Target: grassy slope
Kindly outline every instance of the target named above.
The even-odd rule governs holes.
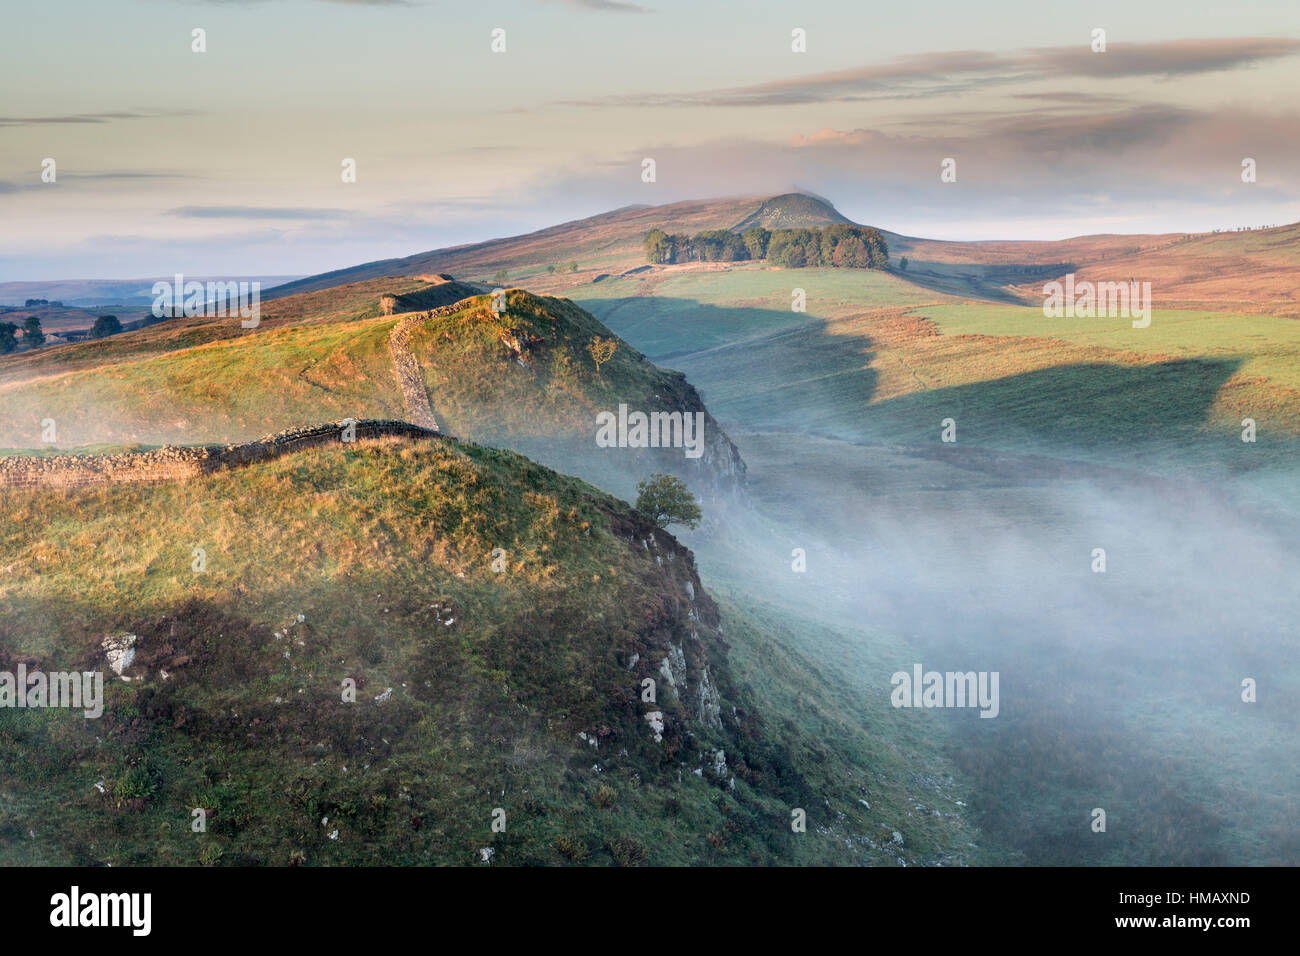
[[[138,358],[125,358],[4,390],[4,401],[9,414],[0,426],[0,446],[24,448],[39,442],[41,419],[52,418],[57,424],[59,444],[65,447],[112,443],[191,444],[250,439],[306,422],[354,417],[405,418],[391,366],[386,335],[396,320],[377,318],[359,321],[277,328]]]
[[[101,638],[125,632],[141,635],[133,682],[109,681],[105,717],[95,722],[64,711],[0,710],[0,846],[9,863],[471,863],[485,845],[497,849],[493,863],[845,863],[946,858],[970,840],[948,799],[931,800],[945,815],[911,822],[906,783],[910,761],[858,727],[842,740],[843,713],[806,728],[790,704],[806,691],[772,656],[775,645],[752,614],[728,611],[727,637],[739,662],[735,680],[705,595],[687,604],[688,558],[663,537],[651,551],[625,505],[512,454],[460,443],[377,443],[314,450],[191,483],[11,495],[0,523],[0,645],[7,660],[32,654],[45,669],[102,666]],[[650,739],[636,691],[671,642],[685,645],[694,680],[703,661],[722,692],[723,728],[710,731],[661,684],[659,702],[671,725],[662,745]],[[218,810],[205,835],[189,831],[190,812],[197,805]],[[734,789],[709,770],[714,747],[725,749]],[[787,825],[793,805],[809,809],[809,833],[795,837]],[[345,675],[360,679],[357,703],[343,704],[338,689]],[[897,828],[908,835],[905,848],[877,848]],[[491,813],[506,809],[507,832],[490,832]],[[206,573],[190,569],[195,546],[207,550]],[[495,547],[505,548],[509,567],[493,573]],[[599,749],[580,741],[578,732],[601,733]],[[871,780],[864,780],[859,761],[871,751]],[[933,758],[933,739],[915,745]],[[856,801],[870,791],[872,812]]]
[[[1158,456],[1146,464],[1186,467],[1209,457],[1231,469],[1247,469],[1288,461],[1300,432],[1300,328],[1289,318],[1159,310],[1150,329],[1132,329],[1127,319],[1045,319],[1040,309],[941,300],[891,274],[852,275],[840,270],[741,270],[666,278],[639,296],[629,280],[611,288],[593,287],[583,304],[657,359],[685,371],[723,422],[819,434],[859,442],[938,442],[942,418],[956,418],[963,438],[975,444],[1021,450],[1080,453],[1111,461],[1131,461],[1136,449]],[[808,293],[808,314],[792,315],[781,300],[796,283]],[[1240,442],[1241,419],[1255,418],[1261,438],[1254,446]]]
[[[401,294],[437,288],[421,278],[389,276],[261,303],[259,327],[244,330],[239,317],[198,317],[170,319],[150,327],[104,339],[21,352],[0,357],[0,395],[11,394],[16,387],[27,388],[36,382],[81,370],[96,370],[106,365],[132,362],[215,343],[254,339],[266,333],[299,327],[345,323],[380,315],[379,297],[386,293]],[[467,295],[479,291],[457,283],[449,287]],[[457,293],[451,301],[463,296]]]
[[[40,442],[42,420],[54,419],[60,447],[116,447],[124,445],[196,444],[251,439],[306,422],[349,418],[407,418],[392,366],[387,337],[398,319],[378,316],[349,320],[343,316],[369,308],[354,288],[335,302],[336,312],[315,313],[324,293],[309,293],[278,303],[279,311],[256,332],[160,352],[109,354],[97,365],[8,386],[3,392],[7,415],[0,423],[0,448],[28,448]],[[631,409],[670,411],[704,407],[681,375],[660,369],[623,342],[598,373],[586,347],[597,337],[612,338],[610,330],[572,303],[511,290],[504,317],[490,311],[490,296],[469,297],[459,312],[437,317],[414,333],[410,345],[419,363],[443,432],[515,450],[584,477],[617,494],[632,496],[637,480],[654,471],[690,472],[681,450],[598,449],[594,441],[596,413],[626,403]],[[525,369],[502,339],[503,333],[535,335]]]

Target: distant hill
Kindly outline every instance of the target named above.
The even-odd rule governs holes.
[[[174,282],[174,276],[160,276],[153,278],[118,280],[78,279],[0,282],[0,306],[22,306],[29,299],[44,299],[63,302],[64,306],[94,308],[105,305],[132,306],[151,306],[154,300],[152,286],[157,281]],[[281,275],[260,275],[236,277],[186,276],[187,281],[259,281],[264,291],[298,277]]]
[[[1073,270],[1080,281],[1151,281],[1154,302],[1161,307],[1222,308],[1300,316],[1292,272],[1300,266],[1300,224],[1247,232],[1085,236],[1056,241],[945,241],[909,236],[879,227],[889,246],[891,266],[912,283],[937,292],[1006,303],[1041,302],[1041,284]],[[363,264],[290,282],[266,293],[269,299],[393,276],[415,276],[444,272],[486,284],[500,271],[506,271],[509,283],[552,294],[637,271],[649,272],[642,245],[644,234],[654,228],[693,235],[706,230],[743,231],[757,224],[770,228],[816,227],[853,221],[839,213],[829,201],[805,192],[775,196],[689,201],[656,206],[630,206],[527,234]],[[731,268],[714,264],[697,264],[683,268]]]
[[[733,227],[733,231],[742,232],[757,225],[770,229],[813,228],[837,224],[852,224],[851,220],[839,213],[829,202],[818,197],[800,193],[790,193],[764,200],[761,207]]]
[[[823,200],[797,193],[783,196],[689,201],[657,206],[631,206],[527,234],[420,253],[408,257],[368,263],[287,283],[273,291],[272,298],[385,276],[402,276],[446,272],[465,278],[485,280],[503,268],[515,282],[522,276],[544,275],[549,264],[563,265],[576,261],[581,269],[576,277],[561,276],[561,280],[588,282],[601,273],[618,273],[645,265],[642,242],[645,233],[654,228],[693,234],[710,229],[735,229],[746,223],[762,221],[820,225],[848,221]]]
[[[903,255],[909,258],[908,279],[932,289],[957,295],[1040,305],[1043,283],[1074,272],[1077,282],[1151,282],[1152,303],[1160,307],[1243,311],[1300,318],[1300,292],[1295,277],[1300,267],[1300,222],[1268,229],[1237,232],[1083,236],[1054,241],[983,241],[961,242],[925,239],[885,233],[895,265]]]

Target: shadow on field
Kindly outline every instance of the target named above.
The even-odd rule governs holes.
[[[812,432],[831,430],[846,409],[864,409],[875,395],[879,375],[870,365],[876,357],[875,346],[868,336],[828,334],[826,320],[811,314],[752,307],[736,308],[715,306],[687,299],[655,298],[653,322],[641,316],[633,320],[623,308],[640,302],[639,298],[584,302],[584,307],[655,362],[683,372],[700,393],[713,415],[721,421],[741,421],[746,427],[781,428]]]
[[[891,271],[896,275],[916,285],[942,294],[976,298],[1009,305],[1025,305],[1025,299],[1009,290],[1010,286],[1041,281],[1046,282],[1078,268],[1074,263],[1065,263],[1041,265],[1023,264],[988,265],[909,260],[908,268],[904,271],[894,266]]]
[[[1066,365],[960,386],[912,393],[863,409],[860,425],[864,436],[876,441],[939,442],[942,421],[949,417],[957,422],[957,441],[962,444],[1081,449],[1119,448],[1139,444],[1183,443],[1201,436],[1219,391],[1240,367],[1240,360],[1198,358],[1128,366],[1100,363]]]

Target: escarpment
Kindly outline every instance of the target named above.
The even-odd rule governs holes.
[[[671,472],[685,479],[699,497],[710,499],[743,495],[747,469],[739,452],[682,373],[659,368],[573,302],[512,289],[494,295],[473,297],[441,308],[399,316],[388,340],[410,420],[433,427],[435,408],[437,424],[471,440],[514,450],[559,470],[580,476],[625,498],[633,494],[637,482],[654,472]],[[671,419],[676,426],[669,433],[609,441],[600,422],[624,409],[636,418]],[[682,428],[684,418],[701,422],[701,428]]]

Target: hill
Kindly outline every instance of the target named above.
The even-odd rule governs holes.
[[[645,265],[641,244],[645,233],[655,228],[692,234],[711,229],[734,229],[758,222],[821,225],[848,221],[823,200],[800,194],[780,196],[681,202],[657,206],[631,206],[523,235],[422,253],[407,257],[365,264],[310,277],[276,287],[271,296],[289,295],[384,276],[403,276],[439,272],[486,278],[504,268],[516,284],[521,278],[540,279],[546,276],[546,266],[577,261],[581,269],[574,277],[557,281],[590,281],[597,274],[622,272]]]
[[[770,229],[813,228],[836,224],[851,224],[851,220],[841,214],[827,201],[822,198],[800,193],[789,193],[764,200],[758,209],[731,228],[738,233],[759,226]]]
[[[511,453],[452,441],[384,439],[289,451],[281,457],[180,481],[8,493],[0,529],[7,564],[0,572],[0,656],[4,667],[105,671],[104,712],[96,721],[66,710],[0,709],[0,856],[6,864],[649,864],[961,862],[950,850],[968,840],[951,790],[929,796],[945,813],[911,820],[913,761],[888,752],[862,718],[822,714],[829,740],[764,714],[747,685],[755,673],[729,662],[732,642],[773,654],[778,645],[749,619],[722,613],[701,584],[689,551],[616,500]],[[784,651],[783,693],[796,694],[811,665]],[[104,661],[109,646],[130,647],[117,676]],[[791,811],[807,811],[807,833],[792,833]],[[190,830],[196,808],[205,810],[206,833]],[[939,765],[933,742],[913,741]]]
[[[0,358],[0,391],[8,414],[0,422],[0,448],[192,444],[246,440],[312,420],[353,418],[407,418],[460,437],[516,449],[631,499],[637,481],[656,470],[682,474],[700,494],[729,494],[743,486],[744,462],[683,375],[660,369],[571,302],[510,290],[502,314],[493,310],[491,296],[456,297],[474,287],[440,278],[431,283],[386,279],[272,302],[258,329],[241,329],[237,319],[180,320],[106,340]],[[621,405],[633,412],[699,416],[704,431],[698,447],[601,447],[596,440],[596,418],[601,411],[617,414]],[[615,343],[611,358],[597,370],[588,348],[599,338]],[[385,295],[421,310],[397,315],[379,315]],[[55,442],[42,442],[42,421],[56,423]],[[433,421],[420,419],[427,408]]]
[[[894,260],[909,256],[908,278],[931,289],[952,294],[1042,306],[1042,284],[1073,272],[1077,282],[1150,282],[1153,305],[1163,309],[1198,309],[1300,317],[1300,305],[1294,277],[1300,266],[1300,223],[1268,229],[1218,233],[1085,236],[1056,241],[999,241],[951,242],[885,234]]]
[[[1300,224],[1247,232],[1086,236],[1056,241],[950,241],[925,239],[892,232],[875,223],[887,240],[894,269],[899,269],[902,256],[909,259],[903,278],[932,292],[1004,303],[1042,304],[1042,284],[1073,270],[1080,281],[1151,281],[1153,302],[1161,308],[1227,309],[1297,317],[1300,307],[1290,275],[1300,263]],[[267,293],[272,298],[381,278],[445,272],[484,280],[504,269],[512,283],[551,294],[639,271],[658,273],[662,267],[647,270],[641,243],[649,229],[691,234],[717,229],[741,231],[756,224],[774,228],[811,227],[853,222],[822,198],[799,192],[776,196],[707,200],[624,208],[527,234],[364,264],[287,283]],[[578,262],[577,273],[548,268]]]
[[[68,307],[80,307],[93,310],[111,304],[136,312],[149,309],[155,298],[152,288],[156,281],[173,282],[174,276],[168,276],[127,280],[73,279],[60,280],[0,282],[0,304],[20,307],[29,299],[58,300]],[[234,276],[236,281],[259,281],[265,289],[300,277],[279,275]],[[217,280],[229,281],[232,277],[190,276],[197,281]]]

